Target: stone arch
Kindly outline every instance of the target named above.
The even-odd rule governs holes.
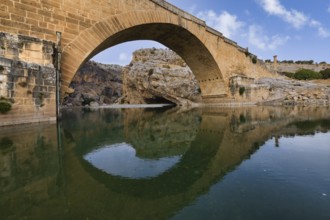
[[[96,54],[114,45],[134,40],[153,40],[161,43],[174,51],[184,59],[187,64],[191,69],[200,83],[202,94],[204,96],[211,96],[218,92],[215,85],[221,86],[223,81],[223,76],[216,61],[207,47],[204,42],[207,42],[205,27],[189,20],[183,19],[177,15],[152,11],[143,12],[135,11],[112,16],[103,20],[84,30],[72,41],[63,48],[62,61],[62,85],[61,92],[63,96],[67,90],[70,83],[75,74],[81,65]]]

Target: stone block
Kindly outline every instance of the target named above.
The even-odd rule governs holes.
[[[11,59],[7,59],[7,58],[0,57],[0,66],[6,67],[9,68],[11,67],[12,61]]]
[[[38,88],[38,91],[41,92],[48,92],[47,86],[41,86],[39,84]]]
[[[0,17],[4,19],[10,19],[10,16],[8,12],[4,11],[0,11]]]
[[[55,93],[56,89],[56,87],[54,86],[48,86],[48,92],[53,93]]]
[[[55,79],[47,79],[49,80],[44,80],[43,83],[43,85],[48,86],[55,86]]]

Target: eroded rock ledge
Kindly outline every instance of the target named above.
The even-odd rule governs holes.
[[[200,90],[198,83],[189,67],[186,64],[175,52],[167,49],[142,49],[134,52],[132,61],[129,66],[125,67],[123,73],[123,96],[120,101],[121,103],[134,104],[166,103],[170,102],[180,106],[185,105],[191,105],[192,103],[201,101]]]

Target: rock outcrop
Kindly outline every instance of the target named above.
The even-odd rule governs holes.
[[[128,66],[124,67],[116,65],[105,65],[90,61],[85,64],[77,73],[70,87],[75,91],[66,98],[64,103],[68,106],[83,106],[87,105],[94,106],[117,103],[124,104],[141,104],[170,103],[182,106],[190,106],[201,101],[201,97],[199,85],[192,72],[182,59],[172,51],[167,49],[151,49],[141,49],[134,52],[132,61]],[[257,104],[268,105],[318,105],[316,106],[330,105],[330,84],[325,81],[321,83],[317,82],[293,80],[279,75],[275,78],[250,78],[243,75],[237,75],[230,78],[228,96],[224,97],[218,104],[223,105]]]
[[[230,88],[232,101],[240,103],[241,102],[250,102],[251,104],[274,105],[305,105],[328,106],[330,103],[330,86],[325,83],[322,83],[310,81],[305,81],[293,80],[285,77],[271,78],[264,78],[256,79],[239,76],[231,79]]]
[[[269,98],[262,103],[267,104],[271,104],[278,105],[276,104],[285,105],[307,105],[328,106],[330,102],[330,87],[325,85],[309,81],[303,81],[283,79],[262,78],[256,81],[256,84],[266,86],[269,92]]]
[[[180,106],[184,105],[184,106],[193,104],[193,102],[197,102],[201,99],[199,86],[192,72],[183,60],[173,51],[166,49],[142,49],[134,52],[132,62],[123,70],[123,96],[120,101],[121,103],[134,104],[166,103],[173,103]]]
[[[73,93],[69,94],[65,99],[63,104],[69,106],[77,106],[94,105],[111,104],[115,102],[122,94],[122,73],[123,67],[116,65],[110,65],[102,64],[91,61],[89,61],[80,68],[76,75],[71,83],[70,87],[73,88]]]

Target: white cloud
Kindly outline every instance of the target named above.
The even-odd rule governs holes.
[[[327,29],[321,26],[319,27],[318,28],[318,35],[323,38],[327,38],[330,37],[330,31]]]
[[[126,61],[130,58],[129,57],[126,53],[120,53],[119,56],[119,60],[122,61]]]
[[[290,38],[289,36],[285,36],[275,35],[271,37],[268,37],[264,32],[262,27],[258,25],[251,25],[249,26],[248,35],[248,40],[250,44],[262,50],[275,50],[280,46],[285,44]]]
[[[282,5],[281,4],[279,0],[259,0],[259,2],[263,8],[266,12],[272,15],[275,15],[281,18],[286,22],[290,24],[295,28],[298,29],[307,24],[309,19],[304,13],[298,11],[293,9],[289,10],[287,9]]]
[[[312,19],[310,21],[310,26],[316,28],[318,32],[318,35],[323,38],[326,38],[330,37],[330,31],[324,27],[323,26],[319,21]]]
[[[316,28],[317,32],[318,35],[323,38],[327,38],[330,37],[330,31],[326,28],[320,22],[308,17],[303,13],[293,9],[290,10],[286,9],[282,4],[281,6],[280,0],[258,0],[261,5],[265,11],[272,15],[275,15],[281,18],[286,22],[290,24],[297,29],[298,29],[306,25],[308,25],[311,27]],[[330,7],[329,5],[328,11],[330,12]]]
[[[244,23],[238,20],[236,16],[231,14],[226,11],[224,11],[220,14],[216,14],[214,11],[210,10],[208,11],[204,11],[200,12],[195,15],[205,21],[208,25],[219,31],[229,38],[236,34],[244,25]]]

